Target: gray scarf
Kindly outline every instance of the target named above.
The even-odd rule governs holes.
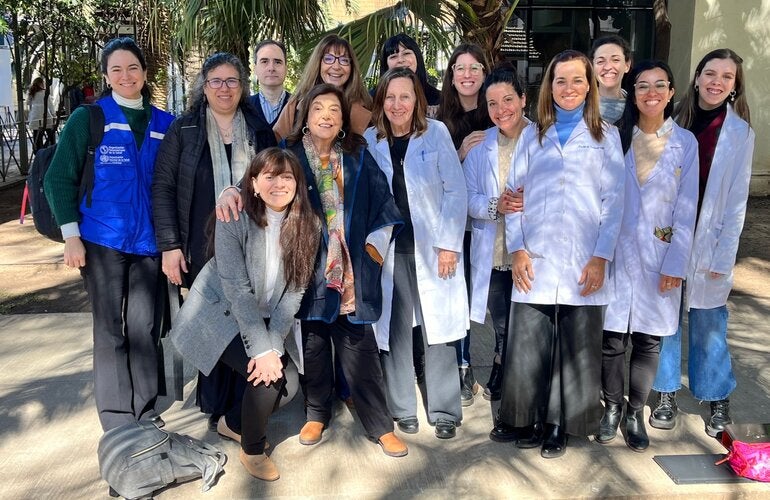
[[[242,178],[254,154],[253,146],[249,137],[248,130],[242,112],[238,109],[233,118],[232,154],[230,163],[228,163],[225,145],[219,132],[219,128],[211,110],[207,106],[206,115],[207,138],[212,159],[214,183],[214,193],[216,198],[227,187],[239,182]]]

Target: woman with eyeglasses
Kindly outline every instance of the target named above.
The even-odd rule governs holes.
[[[512,295],[511,321],[504,362],[500,422],[508,426],[520,449],[541,446],[541,457],[548,458],[560,457],[566,452],[568,434],[584,436],[597,434],[602,409],[597,397],[600,387],[603,308],[612,296],[606,285],[608,263],[613,256],[622,218],[624,181],[622,148],[617,130],[601,119],[596,81],[588,58],[580,52],[568,50],[555,56],[546,69],[538,98],[537,121],[525,129],[520,136],[506,186],[512,192],[523,186],[526,198],[523,211],[506,214],[506,247],[511,254],[514,289]]]
[[[727,337],[728,315],[726,304],[734,279],[733,270],[745,216],[751,173],[755,135],[750,125],[750,112],[747,101],[742,58],[731,49],[724,48],[709,52],[699,62],[689,86],[675,112],[677,123],[694,134],[698,142],[700,180],[699,187],[698,217],[685,288],[688,317],[689,352],[688,361],[689,385],[692,395],[698,400],[710,402],[710,414],[705,431],[714,438],[732,421],[729,414],[729,396],[737,385],[733,372]],[[681,387],[681,326],[674,336],[664,338],[661,345],[660,361],[653,388],[660,393],[657,405],[650,417],[650,425],[662,429],[673,429],[677,414],[676,393]]]
[[[158,393],[158,369],[159,357],[156,319],[165,287],[161,281],[160,258],[153,228],[151,196],[151,180],[160,143],[173,119],[171,115],[151,105],[147,77],[147,65],[142,51],[131,38],[117,38],[108,42],[102,50],[101,67],[106,88],[96,105],[104,114],[104,134],[93,160],[93,186],[83,198],[79,188],[89,147],[90,112],[84,106],[74,111],[63,129],[44,182],[49,203],[64,238],[64,264],[80,270],[91,306],[93,322],[93,389],[99,420],[104,431],[140,420],[149,419],[161,423],[154,409]]]
[[[440,106],[437,118],[447,126],[460,161],[464,161],[469,151],[484,140],[486,130],[493,125],[484,105],[481,89],[489,67],[483,52],[478,46],[471,44],[461,44],[452,53],[444,76]],[[470,329],[467,335],[457,343],[457,356],[462,406],[473,405],[475,395],[480,389],[472,370],[470,352]],[[467,225],[463,245],[463,262],[468,296],[470,296],[470,247],[471,237],[470,226]]]
[[[441,92],[429,83],[424,60],[420,47],[414,39],[404,33],[400,33],[389,38],[384,43],[380,58],[380,78],[389,70],[398,67],[406,67],[410,69],[417,75],[424,92],[427,103],[426,118],[434,118],[437,114],[440,102]],[[374,97],[376,87],[369,92]]]
[[[207,224],[213,213],[217,197],[225,188],[240,180],[252,159],[262,149],[275,145],[275,137],[248,101],[248,73],[240,60],[230,53],[217,53],[206,59],[191,91],[188,110],[173,122],[160,147],[152,186],[154,227],[158,248],[162,253],[162,270],[172,284],[189,288],[209,258]],[[238,440],[241,427],[239,406],[244,385],[238,374],[224,364],[218,364],[208,376],[200,375],[197,387],[197,400],[202,412],[210,414],[210,427],[225,437]]]
[[[618,35],[608,35],[597,39],[593,42],[591,52],[589,56],[592,60],[594,73],[596,75],[599,91],[600,112],[603,119],[610,123],[615,124],[622,118],[628,96],[622,86],[624,76],[628,73],[631,67],[631,50],[627,41]]]
[[[621,139],[625,156],[625,189],[623,218],[613,261],[610,266],[610,285],[615,290],[605,314],[602,350],[602,385],[605,407],[596,441],[604,445],[615,439],[619,425],[623,421],[626,444],[634,451],[642,452],[650,445],[644,422],[644,409],[657,369],[661,338],[676,334],[679,322],[682,282],[686,275],[695,222],[698,192],[698,148],[693,134],[679,126],[672,119],[674,90],[673,75],[668,65],[660,61],[645,61],[632,68],[629,78],[633,85],[620,126]],[[629,340],[632,345],[630,360],[628,398],[623,419],[624,384],[626,351]]]
[[[304,69],[293,95],[281,113],[273,129],[278,140],[288,137],[295,130],[297,113],[303,99],[314,86],[323,83],[334,85],[342,91],[351,114],[351,129],[358,134],[363,134],[371,119],[371,113],[368,109],[371,105],[371,98],[364,86],[358,62],[348,41],[334,34],[330,34],[324,37],[315,47]]]

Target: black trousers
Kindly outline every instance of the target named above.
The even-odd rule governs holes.
[[[511,309],[511,327],[508,337],[504,367],[500,417],[506,424],[521,427],[539,422],[563,426],[566,432],[574,435],[585,436],[597,433],[602,412],[599,396],[600,386],[603,306],[538,305],[514,302]]]
[[[240,412],[239,418],[231,418],[229,411],[226,422],[232,430],[241,434],[241,447],[246,454],[253,455],[263,454],[266,438],[266,430],[269,416],[279,407],[282,398],[288,396],[286,369],[288,358],[285,354],[281,359],[284,368],[282,378],[268,386],[262,383],[256,386],[249,382],[245,382],[249,375],[247,368],[249,358],[246,353],[240,335],[236,335],[220,357],[221,362],[239,374],[245,383],[242,400],[236,403],[231,412]]]
[[[156,299],[161,286],[160,258],[129,254],[85,241],[86,265],[81,272],[92,310],[94,351],[93,355],[94,393],[101,426],[105,431],[139,419],[149,412],[153,411],[158,392],[159,357],[155,309],[161,305]]]
[[[495,334],[495,353],[503,357],[505,352],[504,347],[509,327],[509,323],[513,282],[511,271],[502,271],[491,269],[487,304],[487,308],[491,317]]]
[[[328,425],[331,418],[334,382],[334,365],[332,357],[332,344],[341,364],[344,375],[348,383],[357,413],[369,438],[376,439],[385,434],[393,431],[393,422],[387,407],[385,392],[385,383],[379,359],[379,353],[372,326],[351,323],[346,315],[340,315],[333,323],[329,324],[319,321],[302,321],[302,328],[304,363],[304,373],[302,385],[307,405],[307,421],[317,421]]]
[[[631,334],[605,331],[602,346],[602,386],[605,400],[610,403],[619,404],[623,403],[624,386],[625,358],[629,337],[631,338],[632,348],[630,360],[629,389],[629,404],[633,410],[641,409],[647,401],[657,371],[660,349],[660,337],[637,332]]]

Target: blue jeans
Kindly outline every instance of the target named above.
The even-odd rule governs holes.
[[[726,340],[728,313],[726,305],[711,309],[697,309],[691,308],[688,314],[688,334],[689,338],[688,365],[689,384],[692,395],[698,400],[707,401],[714,401],[727,398],[733,391],[737,384],[732,369],[728,345]],[[681,338],[682,332],[681,324],[675,335],[662,337],[659,365],[653,389],[659,392],[674,392],[681,389]]]

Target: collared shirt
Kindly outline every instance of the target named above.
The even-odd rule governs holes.
[[[261,91],[258,94],[261,107],[266,120],[268,123],[272,123],[276,120],[279,115],[282,108],[282,104],[286,97],[286,91],[284,90],[281,94],[276,104],[274,105],[267,99]]]

